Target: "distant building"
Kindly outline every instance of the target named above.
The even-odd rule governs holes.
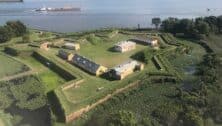
[[[101,75],[107,71],[107,68],[96,63],[84,57],[77,54],[75,54],[71,61],[71,63],[72,63],[86,71],[97,76]]]
[[[136,49],[136,43],[129,41],[123,41],[118,43],[114,46],[114,50],[120,52],[125,52],[130,51]]]
[[[80,44],[78,43],[72,43],[69,42],[65,43],[63,47],[67,49],[74,50],[79,50],[80,48]]]
[[[40,49],[44,49],[44,50],[48,51],[50,46],[49,47],[50,43],[48,42],[44,42],[40,44]]]
[[[144,69],[144,65],[143,64],[136,61],[130,61],[128,62],[123,64],[116,67],[112,69],[111,69],[110,73],[110,77],[115,78],[113,79],[121,80],[125,78],[127,76],[138,70],[142,70]]]
[[[59,50],[58,55],[60,57],[65,60],[70,61],[71,61],[74,56],[74,54],[68,52],[63,50]]]

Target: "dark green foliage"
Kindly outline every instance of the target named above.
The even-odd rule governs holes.
[[[11,105],[13,101],[9,96],[10,95],[8,95],[2,91],[4,90],[8,90],[3,88],[2,87],[0,94],[0,109],[3,110],[7,108]]]
[[[0,87],[1,93],[0,102],[1,100],[1,107],[4,109],[8,108],[14,101],[19,108],[23,109],[34,110],[39,108],[45,105],[46,104],[46,100],[43,92],[44,92],[43,86],[41,84],[37,78],[33,76],[29,76],[27,77],[20,78],[12,80],[11,80],[8,82],[2,82]]]
[[[169,18],[163,21],[162,22],[161,26],[163,30],[167,32],[174,33],[174,34],[177,33],[175,29],[176,27],[176,25],[179,21],[179,19],[175,18]]]
[[[65,122],[65,113],[64,109],[63,109],[61,104],[57,96],[54,91],[50,91],[52,92],[47,93],[47,97],[48,97],[51,109],[53,112],[54,114],[55,112],[56,117],[56,121],[61,122]]]
[[[5,47],[4,52],[10,55],[14,56],[18,56],[19,54],[19,53],[16,49],[9,47]]]
[[[22,36],[27,33],[28,29],[26,27],[22,22],[18,21],[8,21],[5,26],[0,26],[0,43],[2,43],[8,41],[12,38],[14,37],[18,37]]]
[[[218,22],[217,20],[218,24],[218,28],[220,33],[222,32],[222,16],[220,16],[217,18]]]
[[[26,27],[22,22],[18,21],[9,21],[6,23],[7,27],[7,28],[11,29],[12,32],[13,30],[14,35],[18,37],[19,36],[21,36],[25,34],[26,32],[27,34],[27,28]]]
[[[29,79],[25,80],[25,84],[26,83],[28,84],[17,85],[10,87],[10,89],[14,97],[17,101],[16,105],[20,108],[23,109],[35,110],[36,109],[45,105],[46,101],[45,96],[41,93],[44,92],[43,86],[37,81],[32,78],[27,78]]]
[[[209,115],[213,117],[214,118],[216,122],[222,123],[222,98],[221,100],[222,94],[220,93],[219,92],[216,96],[213,92],[210,92],[207,97],[208,111]]]
[[[205,34],[208,35],[210,31],[210,28],[208,23],[203,21],[196,21],[196,27],[197,31],[201,34]]]
[[[132,58],[145,63],[147,64],[151,61],[153,57],[156,53],[157,51],[153,49],[151,50],[152,49],[148,49],[141,51],[130,57]]]
[[[217,72],[217,68],[219,68],[220,64],[219,57],[218,57],[214,54],[207,54],[206,56],[205,54],[204,61],[200,66],[199,70],[199,74],[203,75],[202,76],[202,80],[206,83],[215,83],[218,77]]]
[[[6,41],[10,40],[10,35],[8,34],[9,32],[9,30],[5,27],[0,26],[0,43],[6,42]]]
[[[186,112],[184,116],[184,125],[187,126],[204,126],[203,120],[202,117],[197,113],[199,112],[191,111],[190,112]]]
[[[173,125],[176,121],[181,110],[181,107],[177,105],[174,103],[167,103],[165,104],[164,104],[160,106],[156,109],[154,110],[152,115],[160,120],[161,123],[167,125]]]
[[[178,33],[182,33],[187,37],[189,37],[201,39],[205,36],[201,36],[203,35],[207,35],[210,33],[221,33],[222,23],[222,18],[221,16],[217,17],[213,16],[208,16],[210,17],[198,18],[194,19],[196,20],[190,19],[185,19],[169,18],[163,21],[161,27],[162,25],[162,29],[166,32],[169,32],[174,34]]]
[[[136,121],[135,115],[131,112],[123,110],[122,110],[118,112],[110,115],[110,120],[108,122],[108,126],[136,126],[137,122]]]

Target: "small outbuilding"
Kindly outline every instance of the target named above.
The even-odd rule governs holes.
[[[111,72],[109,73],[110,77],[118,80],[122,80],[123,79],[127,76],[135,72],[136,71],[140,71],[144,69],[144,64],[138,62],[134,60],[132,61],[130,61],[115,67],[109,71]]]
[[[129,41],[123,41],[118,43],[114,46],[114,50],[118,52],[123,52],[121,53],[129,51],[136,49],[136,43]]]
[[[65,60],[70,61],[71,61],[74,55],[74,54],[71,53],[64,50],[59,50],[58,55],[60,57]]]
[[[44,42],[40,44],[40,49],[42,49],[48,51],[50,46],[50,42]]]
[[[63,47],[67,49],[74,50],[80,50],[80,44],[78,43],[74,43],[66,42]]]
[[[107,68],[92,61],[84,57],[77,54],[75,54],[71,61],[71,63],[77,66],[90,73],[94,75],[99,76],[105,73],[105,71],[106,73],[108,69]]]

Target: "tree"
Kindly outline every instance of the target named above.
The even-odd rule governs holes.
[[[207,22],[209,24],[211,31],[212,32],[217,33],[218,31],[218,26],[217,28],[218,22],[218,21],[217,17],[213,16],[208,16],[210,17],[206,17],[204,18],[205,22]]]
[[[178,117],[178,113],[180,113],[181,109],[181,107],[176,105],[172,103],[167,103],[165,104],[164,104],[160,106],[156,109],[153,111],[152,115],[160,120],[161,120],[162,123],[166,125],[170,125],[174,124]]]
[[[109,125],[110,126],[136,126],[137,122],[135,117],[133,113],[128,111],[122,110],[114,114],[111,114],[111,117],[108,123]]]
[[[157,30],[158,28],[161,23],[161,19],[159,18],[153,18],[152,20],[152,24],[154,24],[156,28]]]
[[[204,34],[208,35],[210,31],[210,29],[209,24],[203,21],[198,21],[196,24],[196,28],[200,34]]]
[[[6,42],[6,41],[10,40],[10,37],[8,29],[5,27],[0,26],[0,43]]]
[[[204,126],[202,117],[197,113],[193,111],[185,113],[184,120],[185,118],[185,125],[188,126]]]
[[[176,18],[171,18],[173,17],[169,18],[163,21],[161,25],[161,28],[166,32],[174,33],[175,34],[176,33],[175,28],[176,24],[180,21]]]
[[[218,16],[220,17],[217,17],[218,27],[220,34],[222,31],[222,16]]]
[[[15,36],[18,36],[16,37],[20,36],[25,35],[23,34],[27,33],[27,28],[26,27],[22,22],[18,21],[8,21],[6,24],[6,26],[12,30]]]
[[[183,33],[187,35],[193,34],[192,33],[192,32],[194,28],[194,24],[192,20],[186,19],[182,19],[178,22],[180,23],[177,23],[177,25],[175,27],[176,32],[179,33]]]

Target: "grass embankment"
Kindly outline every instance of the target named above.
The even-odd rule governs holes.
[[[5,77],[10,76],[24,72],[29,70],[29,68],[27,66],[20,62],[16,60],[11,57],[4,54],[0,52],[0,77],[1,78]]]
[[[217,53],[220,55],[222,55],[222,35],[211,35],[207,37],[206,40],[207,44]]]

